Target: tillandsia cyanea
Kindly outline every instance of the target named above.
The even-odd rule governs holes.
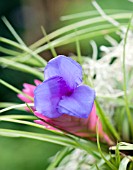
[[[35,83],[38,87],[28,84],[24,84],[25,89],[22,91],[32,97],[34,96],[34,107],[33,109],[36,116],[42,120],[36,120],[35,122],[43,125],[47,128],[54,130],[61,130],[81,137],[90,139],[95,141],[96,131],[96,125],[98,120],[98,116],[96,115],[96,111],[94,103],[95,95],[95,91],[88,86],[82,84],[82,68],[77,62],[70,58],[62,55],[61,55],[49,61],[45,68],[44,73],[45,81],[41,83],[36,80]],[[99,134],[103,141],[111,145],[111,141],[107,135],[103,131],[101,122],[99,122]],[[22,95],[17,96],[22,100],[26,102],[31,102]],[[34,90],[34,95],[33,93]]]
[[[77,62],[70,58],[63,56],[59,56],[49,61],[44,71],[44,73],[45,81],[38,86],[37,87],[34,92],[35,97],[34,98],[34,102],[36,110],[44,116],[48,117],[49,118],[55,118],[59,117],[65,113],[65,114],[81,118],[87,118],[89,115],[92,109],[94,102],[95,96],[95,92],[92,88],[88,87],[90,86],[82,85],[82,68]]]

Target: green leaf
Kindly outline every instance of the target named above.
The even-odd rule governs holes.
[[[24,93],[20,90],[8,83],[1,79],[0,80],[0,84],[4,85],[5,86],[18,94],[22,94],[26,97],[32,101],[33,101],[33,98],[30,96]]]
[[[38,70],[28,66],[21,63],[20,63],[13,61],[9,60],[11,59],[2,58],[1,56],[0,62],[1,66],[2,64],[7,66],[12,69],[17,70],[31,74],[36,76],[40,79],[43,80],[44,78],[43,73],[39,72]]]
[[[104,19],[100,16],[101,17],[97,17],[93,18],[80,21],[64,27],[57,30],[53,32],[48,35],[47,35],[49,40],[50,40],[59,36],[65,33],[67,33],[76,29],[82,28],[82,27],[90,25],[88,26],[91,27],[91,25],[97,23],[97,25],[101,25],[101,22],[103,22],[106,20]],[[129,13],[118,13],[120,14],[116,14],[108,15],[111,17],[115,19],[125,19],[129,18]],[[42,45],[47,42],[47,39],[45,38],[43,38],[41,39],[30,46],[31,49],[33,49],[38,47]]]
[[[88,17],[93,17],[98,15],[99,13],[100,12],[93,10],[95,11],[91,11],[87,12],[89,11],[84,12],[80,12],[80,13],[73,14],[62,16],[60,17],[61,21],[71,20],[74,19]],[[127,12],[131,13],[131,11],[124,10],[118,9],[109,9],[105,10],[107,9],[103,10],[109,15],[109,14],[118,13],[122,13],[120,12],[124,13],[128,13]]]
[[[39,68],[37,67],[41,68],[42,66],[42,64],[37,60],[30,55],[27,55],[23,53],[23,55],[20,51],[19,55],[15,56],[0,56],[3,58],[10,59],[8,60],[19,62],[17,63],[22,63],[29,66],[35,67]]]
[[[47,142],[49,142],[65,146],[70,146],[76,148],[77,148],[77,145],[75,141],[65,136],[54,135],[44,134],[33,133],[31,132],[22,131],[7,129],[0,129],[0,136],[10,137],[21,138],[26,138],[39,140]]]
[[[9,107],[14,105],[18,105],[20,103],[16,103],[6,102],[0,102],[0,108],[4,108]],[[26,110],[22,107],[23,108],[19,107],[21,108],[18,107],[13,109],[18,110]]]
[[[43,67],[46,66],[47,62],[41,57],[29,48],[26,46],[24,46],[20,44],[6,38],[0,37],[0,42],[2,42],[8,44],[21,50],[27,53],[29,54],[27,55],[32,55],[36,60],[40,62],[40,65],[41,63]]]
[[[65,134],[61,131],[58,131],[49,129],[42,125],[36,123],[23,120],[18,120],[21,119],[31,120],[35,120],[38,119],[34,116],[20,115],[8,115],[4,116],[0,116],[0,121],[3,121],[13,123],[22,124],[38,128],[43,129],[47,131],[51,132],[58,135],[63,135]]]
[[[101,148],[99,140],[98,127],[98,123],[97,125],[97,144],[99,152],[102,158],[103,160],[104,158],[104,160],[109,167],[113,170],[117,170],[116,166],[109,161],[107,160],[102,151]]]
[[[95,165],[97,170],[100,170],[98,166],[96,165],[98,164]]]
[[[4,47],[0,46],[0,52],[10,55],[17,56],[15,55],[20,55],[20,53],[14,50],[8,49]]]
[[[108,15],[107,16],[104,10],[103,12],[103,10],[100,5],[99,7],[99,4],[97,3],[98,2],[94,0],[92,1],[91,1],[93,6],[94,6],[99,13],[102,17],[103,18],[115,26],[119,26],[120,24],[120,23]]]
[[[48,44],[50,49],[53,56],[54,58],[55,56],[56,58],[57,54],[53,46],[51,46],[51,43],[48,37],[45,29],[43,28],[45,27],[41,27],[43,33],[45,38],[47,39],[47,44]]]
[[[128,157],[124,157],[121,162],[119,168],[119,170],[127,170],[128,163],[131,161]]]
[[[122,66],[123,70],[123,80],[124,78],[123,85],[124,95],[125,103],[126,111],[128,119],[129,125],[129,131],[131,131],[131,136],[133,140],[133,128],[132,117],[129,105],[129,101],[127,91],[127,78],[126,73],[127,75],[126,70],[125,60],[126,54],[126,45],[128,33],[130,29],[131,21],[132,23],[133,13],[132,15],[128,25],[125,35],[123,49],[123,68]]]
[[[102,168],[106,163],[106,161],[104,159],[100,158],[96,163],[96,164],[92,165],[91,170],[96,170],[96,166],[97,164],[97,167],[101,168],[102,170]],[[110,155],[105,156],[104,154],[104,157],[107,158],[105,159],[109,161],[110,159]]]
[[[76,42],[77,37],[78,35],[78,40],[81,40],[91,38],[98,36],[105,35],[116,31],[119,30],[119,27],[115,28],[110,26],[109,24],[107,29],[106,29],[98,30],[99,25],[94,27],[95,28],[88,28],[81,30],[77,31],[77,35],[76,36],[75,32],[70,33],[67,35],[65,35],[52,41],[51,42],[51,46],[56,47],[62,46],[68,44],[75,42]],[[41,46],[36,49],[35,52],[36,53],[38,54],[44,51],[49,49],[49,45],[47,44],[42,46]],[[92,31],[93,32],[89,32],[89,29],[92,30],[94,31]],[[96,31],[93,30],[97,30],[97,31]],[[102,25],[101,27],[103,27]]]
[[[13,105],[0,110],[0,114],[7,111],[18,108],[24,107],[28,106],[25,104],[16,104],[18,105]],[[30,106],[34,106],[34,103],[29,103],[28,105]]]
[[[78,37],[77,35],[76,42],[76,47],[78,59],[78,61],[81,65],[82,63],[81,51],[80,44],[78,38]],[[75,33],[76,33],[76,32],[75,31]]]
[[[116,163],[117,167],[119,166],[121,158],[120,159],[120,154],[119,147],[120,143],[117,143],[116,147],[115,154]]]
[[[7,19],[5,18],[7,17],[2,17],[2,19],[5,24],[10,31],[16,39],[21,45],[26,46],[22,39],[20,37],[15,30],[11,25]]]
[[[0,116],[0,121],[6,121],[7,119],[7,121],[11,119],[24,119],[29,120],[33,120],[38,119],[34,116],[28,115],[2,115],[4,116]],[[11,121],[12,123],[12,120]],[[13,121],[14,121],[15,120],[13,120]],[[19,122],[18,121],[18,123],[19,123]]]
[[[120,140],[120,137],[116,130],[113,126],[112,124],[108,119],[104,112],[101,108],[97,100],[95,98],[95,101],[96,107],[98,111],[98,115],[100,119],[105,130],[105,132],[107,132],[111,137],[110,133],[118,140]]]
[[[122,150],[126,150],[124,151],[129,150],[132,152],[133,152],[133,144],[128,143],[124,142],[120,142],[119,145],[119,146],[111,146],[110,149],[111,150],[115,151],[117,148],[118,147],[120,147],[117,149]]]
[[[55,170],[55,169],[60,163],[64,158],[65,157],[70,154],[73,150],[73,148],[67,147],[63,148],[60,152],[58,152],[50,164],[47,168],[46,170]]]

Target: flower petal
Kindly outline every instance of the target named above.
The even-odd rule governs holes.
[[[82,68],[77,62],[70,58],[62,55],[60,55],[55,58],[49,61],[44,71],[45,76],[45,80],[46,80],[54,76],[58,76],[63,77],[63,78],[66,82],[68,86],[72,89],[73,89],[77,87],[77,85],[81,84],[82,80]]]
[[[71,96],[64,96],[60,102],[59,101],[58,108],[58,112],[63,113],[74,116],[81,118],[87,118],[89,115],[92,109],[95,97],[95,91],[89,87],[84,85],[80,85],[82,86],[78,86],[72,94]]]
[[[62,95],[65,95],[67,89],[65,81],[60,77],[54,77],[52,78],[47,80],[42,83],[41,84],[37,86],[34,92],[35,97],[35,101],[34,102],[36,110],[43,115],[48,117],[50,118],[54,118],[58,117],[62,115],[62,113],[59,113],[57,109],[57,105],[60,100]]]

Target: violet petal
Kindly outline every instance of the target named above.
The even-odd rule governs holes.
[[[78,85],[82,83],[82,67],[75,61],[69,57],[63,56],[64,55],[60,55],[55,58],[49,61],[44,71],[45,79],[46,80],[54,76],[58,76],[63,77],[63,78],[66,82],[67,84],[70,88],[72,90],[78,86]]]
[[[61,98],[61,96],[65,95],[67,90],[66,84],[64,80],[60,77],[54,77],[52,78],[47,80],[42,83],[36,87],[36,88],[34,92],[35,97],[34,102],[36,110],[43,115],[49,118],[54,118],[58,117],[62,115],[62,113],[59,113],[57,109],[57,105]]]
[[[84,85],[80,85],[82,86],[78,86],[75,90],[71,95],[72,96],[64,96],[60,102],[59,102],[58,106],[58,110],[60,113],[64,113],[69,115],[74,116],[81,118],[87,118],[91,112],[93,105],[95,97],[95,91],[89,87]]]

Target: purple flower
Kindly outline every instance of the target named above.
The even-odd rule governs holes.
[[[49,118],[55,118],[59,117],[64,114],[65,114],[81,118],[88,118],[89,115],[92,109],[95,97],[95,91],[88,86],[80,84],[82,83],[82,69],[80,65],[75,61],[71,58],[60,55],[53,59],[49,61],[44,71],[45,81],[38,86],[36,88],[34,92],[35,99],[34,100],[36,110],[44,116],[48,117]]]

